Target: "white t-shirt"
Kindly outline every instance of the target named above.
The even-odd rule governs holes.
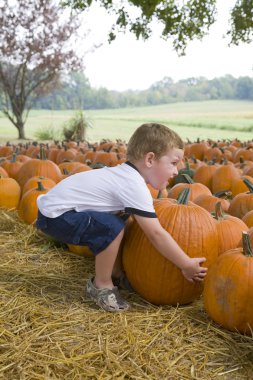
[[[115,213],[121,211],[128,213],[149,217],[156,217],[151,194],[143,178],[133,164],[127,162],[115,167],[106,167],[85,172],[77,173],[66,178],[60,182],[45,194],[41,195],[37,198],[38,207],[40,211],[44,216],[52,218],[59,216],[64,213],[71,210],[82,211],[89,210]]]

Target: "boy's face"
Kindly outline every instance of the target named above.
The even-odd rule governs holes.
[[[183,159],[184,153],[182,149],[177,148],[173,148],[164,155],[159,159],[152,158],[152,154],[148,153],[146,158],[148,167],[149,167],[147,178],[147,182],[156,189],[161,190],[165,188],[168,184],[168,180],[177,175],[178,173],[177,164]]]

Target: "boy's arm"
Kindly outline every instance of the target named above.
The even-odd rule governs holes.
[[[134,215],[135,219],[142,229],[147,237],[157,250],[165,257],[173,263],[180,268],[185,278],[191,282],[198,281],[202,281],[206,275],[207,269],[199,265],[206,260],[204,257],[200,258],[191,258],[187,256],[177,243],[172,237],[161,225],[157,218],[153,218],[143,217],[138,215]]]

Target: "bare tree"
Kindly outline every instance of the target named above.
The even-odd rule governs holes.
[[[82,66],[82,60],[74,51],[72,38],[79,26],[78,19],[61,8],[55,0],[5,0],[0,2],[0,84],[2,111],[15,126],[18,130],[18,139],[25,139],[24,127],[28,114],[36,100],[43,95],[49,92],[58,85],[61,73],[69,71],[79,71]]]

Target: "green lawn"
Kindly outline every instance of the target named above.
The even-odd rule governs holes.
[[[192,102],[178,103],[156,106],[110,110],[94,110],[86,111],[86,115],[93,122],[93,128],[89,128],[87,132],[87,139],[92,142],[105,138],[113,139],[120,138],[124,140],[128,140],[130,136],[137,127],[143,123],[152,121],[164,123],[178,132],[183,139],[196,140],[198,137],[203,139],[208,138],[216,139],[229,138],[229,139],[238,138],[242,140],[251,140],[253,135],[253,102],[239,101],[208,101],[206,102]],[[69,111],[34,110],[30,112],[26,125],[26,137],[30,139],[36,139],[35,133],[39,129],[46,128],[54,128],[59,131],[67,120],[74,116],[75,111]],[[0,142],[17,140],[17,130],[5,117],[1,116],[0,121]]]

